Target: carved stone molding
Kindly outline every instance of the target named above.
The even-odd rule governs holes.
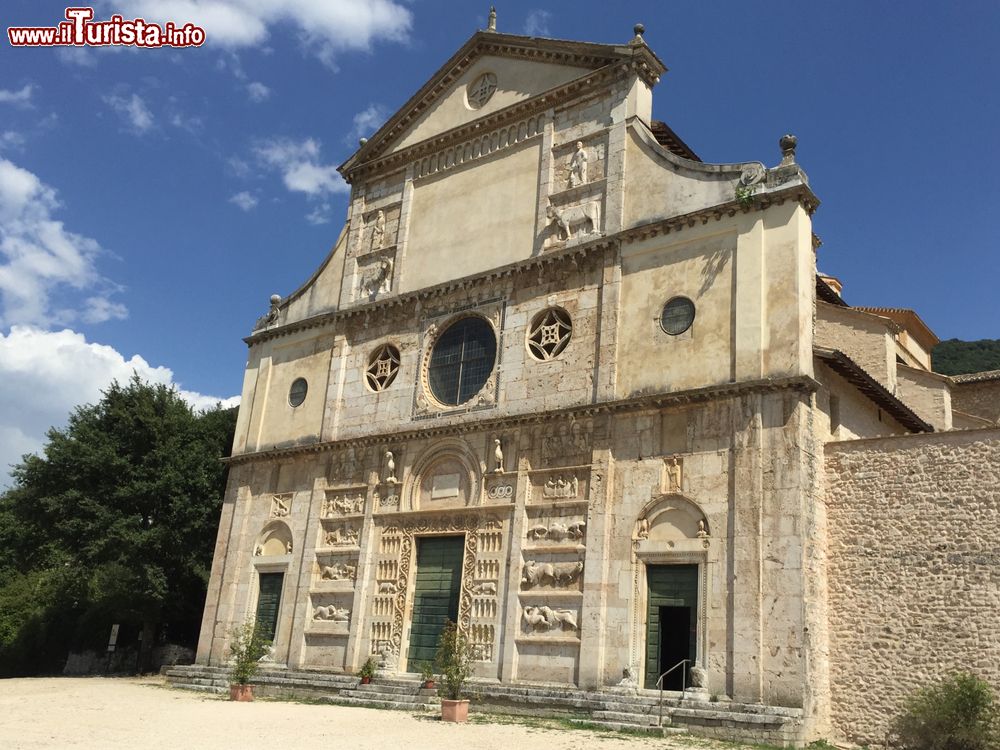
[[[538,114],[509,125],[501,127],[428,155],[413,163],[414,180],[429,176],[478,159],[508,148],[540,134],[544,128],[545,114]]]

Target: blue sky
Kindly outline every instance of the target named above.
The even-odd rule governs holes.
[[[62,423],[72,405],[95,400],[109,380],[137,370],[148,378],[177,384],[198,405],[238,395],[247,351],[242,341],[272,293],[288,294],[310,275],[336,239],[346,212],[346,188],[334,169],[409,96],[485,21],[489,3],[389,0],[100,0],[95,16],[192,21],[206,27],[207,43],[198,49],[16,49],[0,42],[0,467],[39,447],[47,426]],[[626,43],[637,20],[647,25],[646,40],[671,69],[654,92],[654,116],[668,122],[707,162],[779,161],[777,139],[786,131],[799,137],[798,157],[823,203],[815,216],[820,268],[841,278],[851,304],[914,307],[941,338],[1000,338],[996,298],[1000,134],[1000,4],[846,1],[834,3],[732,2],[539,3],[501,2],[499,31],[613,43]],[[1,25],[53,25],[63,19],[65,4],[38,0],[4,0]]]

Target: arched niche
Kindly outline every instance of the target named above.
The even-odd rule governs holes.
[[[699,506],[693,501],[679,494],[668,494],[654,499],[641,511],[636,525],[635,538],[645,546],[664,546],[673,547],[679,542],[694,540],[705,540],[711,536],[707,518]]]
[[[254,549],[255,556],[278,556],[292,553],[292,532],[285,522],[278,520],[273,520],[266,524],[258,536]]]
[[[476,505],[480,504],[480,484],[482,473],[481,462],[471,450],[466,442],[460,439],[448,439],[437,442],[424,451],[414,464],[413,470],[409,476],[409,486],[406,494],[410,510],[425,510],[444,509]]]

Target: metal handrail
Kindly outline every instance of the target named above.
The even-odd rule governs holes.
[[[658,725],[662,727],[663,701],[663,679],[672,672],[683,665],[694,663],[691,659],[684,659],[679,662],[658,676],[656,683],[659,689],[659,710]],[[687,669],[682,672],[682,695],[686,687],[686,677]]]

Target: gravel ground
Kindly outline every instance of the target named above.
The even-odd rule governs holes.
[[[0,680],[0,748],[140,748],[144,750],[159,748],[238,748],[242,750],[353,748],[380,748],[508,750],[558,750],[584,748],[603,750],[645,750],[649,748],[734,748],[738,746],[697,739],[633,737],[628,735],[516,723],[504,718],[495,723],[444,724],[432,716],[395,711],[266,700],[235,704],[221,697],[165,687],[161,678],[35,678]]]

